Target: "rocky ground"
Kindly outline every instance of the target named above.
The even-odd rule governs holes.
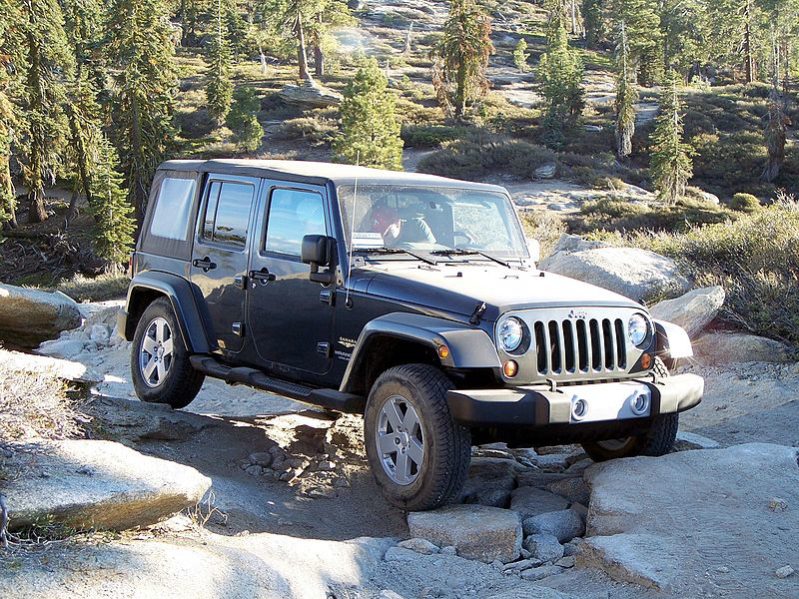
[[[799,524],[799,469],[797,465],[799,368],[794,363],[738,362],[712,366],[701,356],[680,367],[704,375],[708,391],[700,407],[683,415],[678,452],[664,458],[639,458],[593,466],[578,447],[508,450],[501,446],[475,448],[470,477],[459,507],[432,514],[405,514],[384,503],[367,469],[360,438],[360,420],[309,410],[284,398],[208,380],[197,400],[184,412],[145,404],[134,399],[128,376],[129,345],[113,335],[115,303],[80,305],[85,325],[41,346],[40,353],[66,358],[74,365],[62,368],[96,384],[87,408],[89,436],[115,439],[142,454],[141,460],[167,460],[165,469],[146,461],[135,469],[153,474],[125,492],[158,495],[148,512],[154,522],[176,496],[163,490],[179,479],[184,505],[194,504],[210,484],[211,490],[198,505],[162,523],[123,533],[15,549],[1,558],[0,593],[9,597],[63,593],[74,596],[134,596],[321,597],[750,597],[755,596],[796,597],[799,558],[791,539]],[[115,459],[113,452],[95,463],[71,445],[18,449],[6,464],[40,468],[28,497],[50,497],[54,489],[79,489],[86,503],[103,514],[121,514],[118,495],[106,492],[117,461],[136,464],[136,458]],[[8,363],[23,362],[18,354],[5,354]],[[20,481],[15,481],[3,491],[11,497]]]

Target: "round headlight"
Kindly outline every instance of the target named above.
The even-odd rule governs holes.
[[[628,335],[631,342],[636,346],[640,346],[647,340],[649,333],[649,326],[648,321],[642,314],[634,314],[630,319],[628,323]]]
[[[513,317],[509,317],[502,322],[498,329],[498,335],[499,343],[502,349],[507,352],[512,352],[518,349],[523,340],[524,334],[524,324],[517,318]]]

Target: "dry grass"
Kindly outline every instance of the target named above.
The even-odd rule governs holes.
[[[42,439],[56,439],[70,437],[78,432],[74,402],[67,396],[67,385],[48,372],[40,372],[13,370],[0,360],[0,442],[24,442]]]

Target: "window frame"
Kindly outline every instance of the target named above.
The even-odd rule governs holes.
[[[266,246],[269,233],[270,218],[273,198],[275,192],[280,191],[286,191],[317,195],[321,199],[324,218],[325,235],[330,236],[331,226],[331,219],[329,203],[327,200],[327,195],[324,188],[318,187],[306,187],[295,184],[282,185],[280,184],[271,184],[267,190],[267,195],[264,212],[261,221],[262,228],[260,236],[258,240],[258,257],[278,259],[299,263],[303,262],[300,255],[288,254],[272,250],[267,250]]]
[[[259,180],[246,177],[232,176],[214,174],[209,174],[203,186],[200,211],[197,216],[197,224],[195,228],[195,244],[202,246],[224,250],[233,253],[243,254],[247,253],[251,238],[254,233],[255,220],[252,213],[256,209],[258,198]],[[247,236],[241,245],[220,241],[205,236],[205,225],[211,190],[215,182],[220,184],[215,210],[218,211],[220,198],[225,183],[245,185],[251,188],[250,208],[247,220]],[[216,228],[216,212],[213,220],[212,233]]]

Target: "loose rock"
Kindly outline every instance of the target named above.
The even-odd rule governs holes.
[[[441,551],[438,546],[423,538],[412,538],[400,542],[397,546],[427,555],[438,553]]]
[[[788,577],[792,575],[796,571],[789,565],[787,565],[781,568],[780,568],[775,571],[775,575],[779,578],[783,579]]]
[[[590,490],[587,485],[581,477],[572,477],[551,483],[548,488],[554,493],[564,497],[570,501],[585,504],[589,503],[590,497]]]
[[[63,331],[78,327],[83,322],[77,302],[60,292],[49,292],[3,284],[0,284],[0,340],[19,347],[34,348],[44,341],[56,338]]]
[[[407,519],[411,536],[425,538],[439,546],[455,546],[460,556],[489,563],[496,559],[504,563],[512,561],[519,557],[522,540],[521,520],[515,511],[479,505],[456,505],[427,512],[413,512],[408,514]]]
[[[550,534],[533,534],[524,539],[524,548],[530,551],[531,555],[542,562],[546,562],[558,560],[564,556],[564,549],[556,537]]]
[[[559,566],[553,565],[548,566],[543,566],[526,570],[520,574],[521,578],[531,581],[541,580],[550,576],[559,574],[563,571]]]
[[[472,458],[467,480],[461,495],[461,503],[477,504],[503,508],[507,506],[510,500],[511,490],[515,487],[516,472],[521,468],[515,461],[501,458]]]
[[[551,492],[533,487],[519,487],[512,492],[510,509],[518,512],[523,520],[536,515],[557,510],[562,510],[567,508],[569,503],[567,499]]]
[[[573,510],[567,509],[558,511],[541,514],[525,519],[523,525],[524,534],[547,534],[552,535],[557,538],[559,542],[566,542],[585,533],[585,525],[582,517]]]
[[[764,362],[781,363],[793,361],[795,356],[788,346],[778,341],[745,333],[718,332],[720,333],[708,333],[693,342],[694,357],[702,364],[720,364],[750,362]]]

